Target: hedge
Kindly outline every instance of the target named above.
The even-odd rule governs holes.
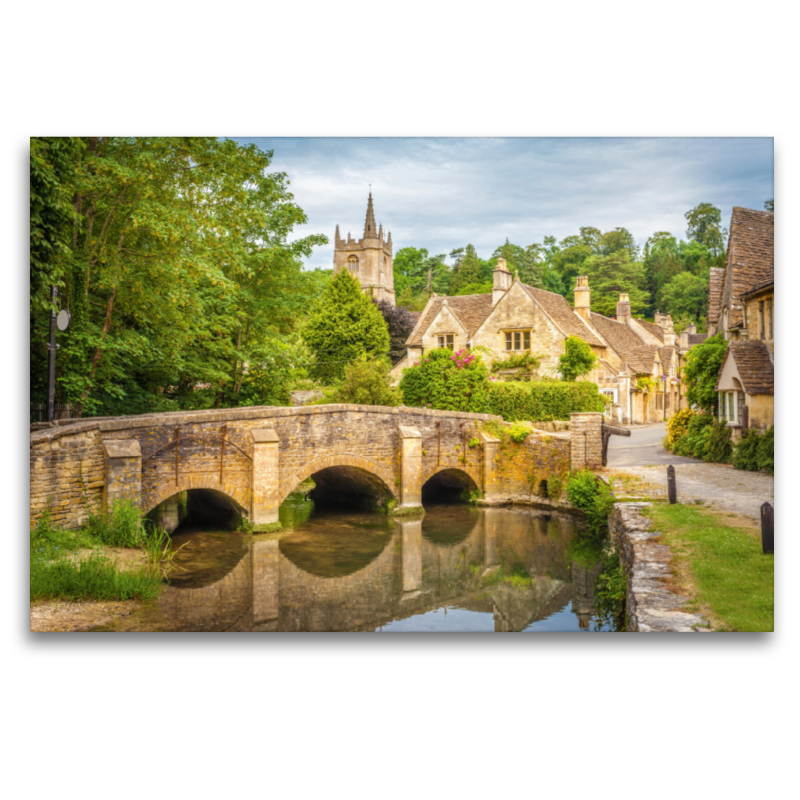
[[[490,384],[488,400],[490,413],[500,415],[508,422],[521,420],[538,421],[569,420],[571,412],[590,411],[605,411],[606,403],[595,383],[583,381],[573,382],[547,381],[545,382],[498,382]]]

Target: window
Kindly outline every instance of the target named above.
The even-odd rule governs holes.
[[[439,348],[446,348],[453,349],[454,339],[454,334],[438,335],[437,338],[437,343]]]
[[[740,425],[742,422],[743,416],[744,396],[744,392],[737,392],[738,403],[737,404],[737,418]]]
[[[759,301],[758,308],[760,338],[765,340],[765,320],[764,305],[764,301]]]
[[[346,265],[348,270],[352,273],[358,273],[359,269],[359,263],[358,259],[354,254],[348,257]]]
[[[505,347],[506,351],[511,351],[530,350],[530,331],[510,331],[505,333]]]
[[[772,298],[767,300],[768,322],[768,339],[772,341],[773,337],[773,302]]]

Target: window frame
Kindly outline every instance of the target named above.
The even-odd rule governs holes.
[[[449,349],[454,350],[454,344],[455,334],[449,333],[451,334],[437,334],[437,349]],[[444,344],[440,343],[444,339]]]
[[[529,352],[531,349],[531,339],[532,329],[527,328],[521,329],[511,329],[502,331],[504,338],[504,352],[509,353],[514,353]]]

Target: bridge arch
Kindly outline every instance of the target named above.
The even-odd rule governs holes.
[[[314,474],[338,468],[346,468],[342,475],[354,483],[360,484],[365,489],[369,488],[375,493],[394,499],[397,495],[394,485],[394,477],[389,470],[364,457],[343,453],[309,461],[281,482],[278,503],[282,503],[295,488]]]
[[[235,504],[239,512],[245,517],[249,517],[250,509],[250,497],[245,495],[241,488],[227,483],[220,484],[217,480],[189,474],[177,483],[169,482],[142,493],[141,510],[143,514],[147,513],[164,501],[181,492],[199,489],[214,492],[223,495]]]
[[[477,492],[481,489],[479,476],[472,474],[473,470],[466,470],[451,466],[435,466],[423,472],[422,481],[422,495],[423,503],[436,495],[453,497],[466,492]]]

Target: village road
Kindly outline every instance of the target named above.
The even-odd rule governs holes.
[[[702,501],[721,510],[742,515],[759,521],[761,504],[768,502],[774,505],[774,476],[739,470],[727,465],[710,464],[697,459],[676,457],[663,450],[660,443],[665,434],[665,423],[651,427],[633,428],[631,438],[612,436],[609,443],[608,470],[610,474],[621,473],[639,478],[640,482],[630,490],[638,495],[667,498],[667,464],[675,465],[678,502]]]

